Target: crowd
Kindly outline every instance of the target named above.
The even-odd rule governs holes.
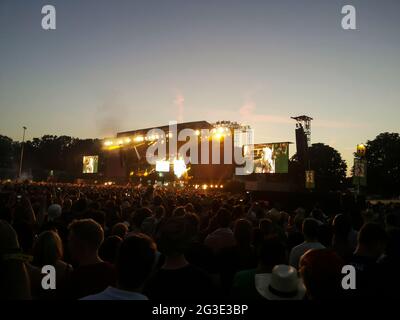
[[[311,208],[285,209],[285,204],[254,200],[249,194],[232,194],[220,191],[145,187],[89,186],[46,184],[9,184],[1,184],[0,197],[0,299],[26,299],[141,300],[164,301],[289,300],[309,300],[375,298],[395,298],[400,284],[400,206],[391,204],[375,204],[358,211],[345,209],[332,215],[317,205]],[[56,289],[47,290],[42,287],[42,266],[53,265],[56,271]],[[342,285],[342,267],[350,264],[356,271],[356,289],[345,290]]]

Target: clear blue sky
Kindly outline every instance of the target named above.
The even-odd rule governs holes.
[[[101,138],[121,131],[166,124],[170,120],[196,121],[234,120],[251,125],[255,130],[255,142],[294,141],[294,124],[290,116],[305,114],[314,117],[312,142],[324,142],[338,149],[349,163],[356,144],[371,139],[383,131],[399,131],[400,105],[400,0],[281,0],[277,1],[233,0],[178,0],[106,1],[94,0],[42,1],[0,0],[0,133],[20,141],[23,124],[28,127],[27,138],[51,134]],[[357,11],[357,31],[346,31],[341,28],[341,7],[346,4],[353,4]],[[55,5],[57,12],[57,29],[52,31],[41,30],[41,7],[46,4]]]

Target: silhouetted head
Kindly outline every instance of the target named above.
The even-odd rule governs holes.
[[[128,228],[126,224],[124,223],[118,223],[114,225],[111,232],[111,235],[114,235],[120,237],[122,240],[128,232]]]
[[[238,245],[244,246],[248,246],[251,244],[252,238],[253,229],[252,225],[248,220],[244,219],[240,219],[235,222],[234,231],[234,237]]]
[[[317,300],[339,299],[343,293],[341,285],[342,278],[343,276],[341,272],[345,262],[333,250],[327,249],[318,249],[316,250],[309,250],[301,257],[299,265],[299,271],[302,277],[307,290],[307,294],[309,298]]]
[[[315,219],[309,218],[308,218],[303,221],[302,230],[304,237],[306,241],[317,241],[318,233],[318,228],[319,224],[318,223]]]
[[[41,267],[45,265],[54,265],[58,259],[62,259],[63,255],[63,247],[62,242],[57,232],[51,231],[46,231],[41,233],[35,243],[33,249],[33,256],[34,258],[32,264],[36,266]]]
[[[84,259],[88,256],[96,255],[102,242],[104,238],[104,233],[102,228],[99,223],[98,223],[91,219],[74,220],[69,226],[69,248],[71,253],[71,257],[78,262]]]
[[[156,258],[156,245],[151,238],[143,234],[135,234],[124,239],[119,248],[116,261],[117,279],[118,287],[125,290],[132,291],[139,291],[151,273],[154,267]]]
[[[101,245],[99,249],[99,257],[103,260],[113,264],[116,262],[116,258],[119,247],[121,244],[123,240],[122,238],[116,235],[114,235],[106,238]]]
[[[359,254],[377,258],[384,253],[385,248],[387,240],[387,235],[383,227],[378,224],[374,223],[367,223],[362,226],[359,232],[358,237],[358,243],[356,251]]]

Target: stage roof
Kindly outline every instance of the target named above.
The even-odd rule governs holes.
[[[177,123],[177,130],[179,131],[185,129],[195,129],[193,130],[202,129],[212,129],[213,127],[209,122],[205,121],[197,121],[193,122]],[[168,132],[169,130],[169,125],[165,125],[161,126],[156,126],[148,128],[129,131],[121,132],[117,133],[117,137],[121,137],[137,135],[144,135],[149,131],[153,129],[160,129],[164,131],[164,132]]]

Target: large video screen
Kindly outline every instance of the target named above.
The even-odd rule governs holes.
[[[86,174],[90,174],[97,173],[98,171],[98,157],[97,155],[95,156],[84,156],[83,159],[83,173]]]
[[[288,173],[289,143],[285,142],[286,143],[279,143],[257,144],[254,145],[254,173]]]

